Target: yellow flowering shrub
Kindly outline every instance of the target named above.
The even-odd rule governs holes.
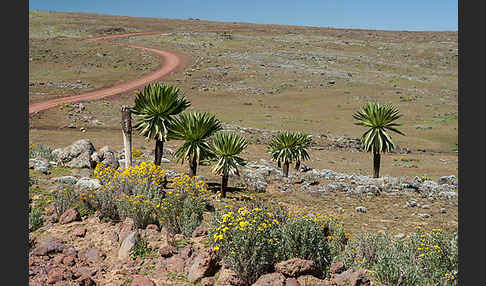
[[[372,274],[377,280],[385,285],[396,285],[400,280],[405,285],[457,285],[458,258],[457,251],[457,234],[448,234],[439,229],[434,229],[430,232],[424,232],[417,226],[417,231],[407,239],[394,241],[385,233],[361,233],[352,239],[341,256],[347,267],[372,269]]]
[[[128,195],[122,194],[116,202],[117,209],[118,213],[120,219],[123,220],[128,217],[133,218],[135,225],[139,228],[145,228],[147,225],[156,223],[157,222],[155,210],[153,201],[142,194],[136,195]]]
[[[201,224],[203,217],[203,212],[206,205],[206,200],[211,196],[206,184],[195,177],[190,177],[186,175],[182,175],[173,178],[173,180],[169,187],[165,192],[165,196],[154,202],[157,216],[161,225],[165,226],[168,232],[169,238],[176,234],[181,233],[189,237],[195,229]]]
[[[297,212],[288,212],[287,220],[283,222],[280,230],[281,236],[281,244],[279,250],[279,256],[281,260],[285,260],[296,257],[304,259],[312,260],[316,263],[318,271],[317,276],[324,277],[334,257],[341,252],[347,242],[346,233],[341,223],[335,215],[331,214],[325,215],[320,213],[295,211]]]
[[[68,184],[61,184],[57,187],[49,190],[48,195],[48,200],[45,202],[48,204],[52,204],[55,212],[58,217],[70,208],[74,207],[78,201],[79,197],[75,191],[73,186]]]
[[[223,259],[225,264],[237,273],[239,277],[245,281],[249,285],[253,284],[261,275],[270,271],[277,260],[277,250],[279,243],[279,239],[278,228],[279,222],[272,213],[262,208],[249,208],[243,205],[237,209],[233,209],[234,205],[225,208],[214,217],[213,227],[210,229],[209,234],[210,243],[218,255]]]
[[[128,217],[132,218],[139,227],[143,227],[155,221],[155,211],[154,202],[159,201],[166,181],[165,170],[153,163],[142,162],[141,164],[127,168],[120,172],[109,166],[99,163],[94,170],[94,176],[99,180],[102,185],[101,189],[88,191],[82,194],[82,199],[86,205],[101,212],[102,216],[116,220]],[[143,196],[145,200],[139,201],[138,196]]]

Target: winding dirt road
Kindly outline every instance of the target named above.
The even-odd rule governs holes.
[[[109,88],[102,89],[73,96],[55,99],[29,104],[29,116],[36,113],[56,106],[65,103],[78,102],[84,100],[96,100],[112,96],[140,87],[157,80],[172,72],[181,65],[181,58],[174,54],[166,51],[135,45],[124,44],[123,46],[140,49],[152,52],[162,57],[163,61],[162,66],[158,69],[135,80],[117,85]],[[141,32],[139,33],[131,33],[93,38],[87,40],[90,41],[96,41],[127,37],[144,35],[161,34],[169,34],[175,32]],[[175,31],[179,33],[182,32],[227,32],[227,30],[207,30],[203,31]]]

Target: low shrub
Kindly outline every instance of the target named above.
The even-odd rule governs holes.
[[[33,208],[31,212],[29,214],[29,232],[32,232],[42,227],[44,221],[43,218],[43,212],[41,208]]]
[[[152,201],[146,198],[142,193],[138,195],[122,195],[116,202],[118,214],[121,220],[123,220],[128,217],[133,219],[134,223],[137,228],[144,228],[150,224],[156,223],[156,219],[154,205]]]
[[[370,269],[373,277],[385,285],[457,285],[458,258],[457,251],[457,234],[448,234],[439,229],[434,229],[427,233],[418,228],[416,233],[406,240],[393,241],[388,235],[381,233],[361,233],[351,240],[341,257],[346,267]]]
[[[67,210],[75,206],[79,199],[79,195],[75,191],[73,185],[65,184],[61,184],[56,188],[49,190],[49,199],[47,200],[47,204],[52,203],[55,212],[58,217],[62,214]]]
[[[289,212],[279,204],[268,203],[251,199],[242,201],[231,201],[222,210],[216,211],[209,232],[210,245],[215,249],[226,265],[232,269],[244,280],[251,284],[261,275],[272,270],[274,263],[296,257],[312,260],[317,264],[319,271],[318,275],[324,276],[333,259],[333,255],[343,249],[348,239],[348,235],[337,218],[331,214],[323,215],[315,213]]]
[[[140,257],[143,259],[150,256],[153,253],[154,249],[153,249],[149,246],[147,241],[145,239],[141,238],[142,239],[139,239],[135,245],[133,250],[131,254],[130,253],[130,257],[134,260],[138,257]]]
[[[52,148],[46,145],[29,143],[29,159],[40,158],[42,158],[51,161],[55,161],[56,157],[52,154]]]
[[[275,219],[273,214],[260,208],[249,209],[245,207],[241,207],[235,212],[227,208],[221,213],[217,212],[213,222],[213,227],[209,232],[210,245],[214,248],[227,266],[236,272],[240,278],[250,285],[256,281],[260,276],[272,270],[273,266],[277,260],[277,250],[279,246],[279,222]]]
[[[279,229],[281,240],[279,251],[279,260],[286,260],[296,257],[309,260],[313,260],[316,264],[319,271],[318,276],[322,276],[327,270],[331,262],[331,252],[328,240],[328,228],[325,223],[325,216],[311,213],[307,214],[303,214],[299,212],[289,213],[289,218],[281,225]]]
[[[205,183],[196,179],[196,177],[191,177],[184,175],[173,178],[173,181],[170,185],[171,189],[166,190],[165,197],[161,197],[156,203],[156,211],[160,224],[167,228],[169,239],[176,234],[181,233],[189,237],[194,230],[201,224],[203,217],[203,212],[206,205],[206,201],[210,194]]]

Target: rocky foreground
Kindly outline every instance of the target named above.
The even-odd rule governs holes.
[[[189,239],[181,235],[176,237],[176,246],[169,245],[166,238],[166,230],[150,224],[146,229],[137,229],[132,219],[127,219],[122,222],[104,221],[98,214],[82,217],[76,208],[68,210],[58,218],[54,215],[48,216],[44,225],[39,229],[29,234],[29,285],[245,285],[232,270],[228,269],[218,260],[214,250],[207,245],[207,228],[203,226],[197,228]],[[340,173],[327,169],[317,170],[302,165],[299,171],[291,173],[290,178],[283,178],[280,170],[270,162],[261,159],[259,162],[250,162],[242,170],[242,181],[250,192],[266,192],[269,188],[283,192],[297,190],[319,196],[323,196],[332,192],[341,192],[360,195],[371,193],[375,195],[402,192],[417,193],[429,200],[457,200],[457,179],[453,176],[442,176],[437,183],[426,178],[386,177],[375,179],[368,176]],[[54,160],[38,157],[29,160],[29,168],[47,174],[53,166],[66,166],[72,168],[81,168],[78,176],[62,176],[51,179],[55,183],[71,184],[78,190],[101,187],[100,182],[90,176],[89,170],[99,162],[117,169],[124,165],[124,152],[112,150],[108,145],[97,151],[89,140],[85,139],[74,142],[71,146],[52,150]],[[345,269],[342,263],[332,263],[330,271],[330,277],[322,280],[312,275],[316,271],[314,262],[296,258],[277,263],[274,267],[276,272],[262,275],[254,285],[373,285],[366,270],[355,271],[351,269]],[[138,241],[147,241],[144,255],[133,255]],[[152,155],[147,153],[142,155],[135,163],[153,160]],[[172,158],[172,150],[165,148],[164,157],[169,162]],[[411,200],[402,207],[416,207],[418,202]],[[178,173],[171,171],[166,176],[175,177]],[[357,211],[366,213],[366,208]]]

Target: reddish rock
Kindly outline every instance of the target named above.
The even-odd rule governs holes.
[[[70,256],[77,257],[77,254],[78,252],[75,247],[71,246],[69,247],[67,247],[61,252],[67,256]]]
[[[75,257],[73,256],[64,256],[62,262],[64,265],[69,266],[73,266],[75,263]]]
[[[95,286],[96,284],[94,280],[90,277],[85,275],[82,275],[82,276],[77,279],[76,278],[77,285],[82,286]]]
[[[260,276],[260,278],[251,286],[284,286],[285,284],[286,279],[281,273],[275,272],[274,273],[270,273]]]
[[[59,254],[55,256],[53,260],[54,263],[57,264],[61,264],[65,256],[66,255],[60,254]]]
[[[198,226],[192,233],[192,237],[194,238],[199,237],[205,235],[207,235],[208,231],[206,227],[202,225]]]
[[[57,282],[61,281],[65,278],[64,277],[63,269],[59,268],[55,267],[57,268],[54,268],[49,271],[48,270],[47,279],[47,283],[49,284],[53,284]]]
[[[58,253],[63,252],[63,251],[66,247],[63,241],[59,239],[54,237],[51,237],[46,239],[42,242],[33,250],[33,254],[38,256],[42,256],[53,253]]]
[[[316,265],[314,261],[310,260],[306,260],[299,258],[293,258],[288,260],[280,262],[275,265],[275,270],[278,272],[283,274],[288,277],[297,277],[303,275],[311,275],[315,273],[316,269]]]
[[[177,256],[173,256],[167,259],[166,260],[166,268],[167,272],[171,272],[182,273],[184,272],[184,260],[181,258]]]
[[[80,221],[81,219],[79,213],[76,208],[72,208],[67,210],[59,217],[59,223],[61,224],[65,224],[70,223],[74,221]]]
[[[200,284],[202,286],[211,286],[215,285],[216,281],[214,277],[205,277],[201,279]]]
[[[156,285],[153,281],[148,278],[144,276],[138,276],[134,278],[130,285],[131,286],[154,286]]]
[[[93,263],[97,263],[102,261],[106,258],[106,254],[101,250],[96,248],[89,248],[80,254],[80,258],[85,261]]]
[[[285,286],[300,286],[300,284],[296,278],[287,278],[285,282]]]
[[[186,260],[191,257],[192,254],[194,250],[192,246],[190,245],[186,245],[184,248],[180,249],[179,250],[178,256],[183,259]]]
[[[333,274],[339,274],[345,271],[345,267],[343,263],[341,262],[335,262],[331,264],[330,269],[330,273]]]
[[[78,227],[73,231],[73,235],[77,237],[84,237],[86,235],[87,229],[86,227],[80,226],[81,227]]]
[[[118,234],[118,240],[122,242],[123,242],[128,235],[137,230],[136,226],[135,225],[134,220],[130,218],[126,218],[123,222],[120,227],[120,230]]]
[[[216,282],[216,286],[241,286],[245,285],[244,281],[240,278],[237,275],[233,270],[227,268],[223,268],[220,273]]]
[[[97,269],[92,269],[88,267],[84,266],[80,266],[82,267],[77,267],[72,270],[74,270],[73,274],[76,278],[85,276],[88,277],[92,277],[97,273]]]
[[[146,230],[150,230],[159,231],[159,227],[157,225],[153,224],[149,224],[148,226],[147,224]]]
[[[343,286],[347,285],[360,286],[369,286],[371,285],[371,281],[366,277],[366,271],[364,270],[355,271],[352,269],[350,269],[346,271],[339,274],[334,275],[334,276],[331,282],[333,286]]]
[[[159,249],[159,253],[162,257],[167,258],[173,256],[176,252],[177,254],[177,248],[173,246],[169,245],[168,245]]]
[[[194,282],[200,280],[201,278],[211,276],[215,274],[218,269],[217,262],[217,256],[212,248],[205,248],[197,255],[188,270],[188,278],[189,282]]]
[[[304,275],[297,278],[298,282],[300,285],[311,286],[330,286],[331,284],[327,283],[329,282],[325,280],[319,279],[311,275]]]

